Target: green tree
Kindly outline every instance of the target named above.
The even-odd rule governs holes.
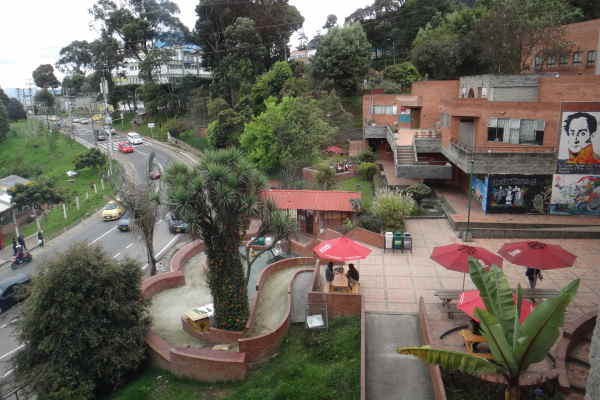
[[[209,124],[207,131],[208,140],[213,148],[223,148],[233,146],[237,146],[239,143],[239,138],[244,129],[244,119],[242,116],[232,109],[227,109],[220,112],[217,119]]]
[[[98,169],[102,167],[106,164],[106,157],[98,148],[93,148],[77,156],[74,167],[79,170],[85,168],[90,167],[88,168]]]
[[[364,162],[358,165],[358,173],[360,177],[364,180],[368,182],[372,182],[373,179],[379,170],[376,164],[371,162]]]
[[[99,247],[90,247],[84,244],[76,244],[65,252],[45,262],[34,281],[30,297],[26,300],[17,333],[23,348],[15,355],[15,370],[17,381],[32,388],[39,399],[56,400],[81,400],[97,398],[98,394],[115,388],[124,383],[126,378],[141,365],[146,356],[145,336],[150,324],[148,312],[149,302],[142,297],[140,290],[142,274],[140,265],[131,260],[117,261],[107,255]]]
[[[152,71],[154,66],[159,65],[163,58],[155,56],[158,54],[156,44],[160,42],[167,44],[184,44],[189,35],[188,31],[178,18],[179,9],[176,3],[170,0],[126,0],[118,3],[112,0],[97,0],[90,12],[94,19],[101,24],[105,42],[116,37],[122,42],[124,54],[139,61],[142,66],[141,77],[147,83],[153,82]]]
[[[411,196],[389,190],[379,190],[376,194],[371,206],[371,213],[378,218],[384,223],[384,227],[386,231],[401,231],[404,226],[404,218],[411,215],[416,210],[417,204]]]
[[[84,85],[86,79],[85,75],[81,74],[74,73],[74,74],[64,77],[61,88],[62,88],[62,93],[70,96],[74,96],[78,95],[82,92],[82,88]]]
[[[322,186],[326,190],[333,186],[336,182],[336,171],[327,164],[319,166],[317,174],[315,178],[318,184]]]
[[[312,69],[315,79],[328,79],[332,80],[337,91],[346,94],[355,94],[367,73],[369,64],[370,50],[370,45],[360,24],[353,24],[348,26],[331,28],[326,35],[321,38],[319,47],[312,63]]]
[[[76,75],[85,75],[86,70],[92,67],[94,58],[91,47],[89,42],[76,40],[61,49],[59,55],[60,57],[56,64],[58,70],[64,73],[73,73]]]
[[[522,323],[519,322],[522,299],[522,292],[520,286],[517,290],[517,302],[513,299],[513,294],[505,275],[498,267],[494,266],[487,273],[477,259],[471,259],[469,263],[471,277],[479,291],[487,310],[475,309],[475,315],[480,322],[482,334],[488,342],[494,361],[488,360],[478,356],[460,352],[430,348],[429,346],[400,348],[399,353],[415,356],[429,363],[437,364],[446,369],[457,370],[475,376],[486,374],[498,374],[503,376],[507,385],[505,400],[516,400],[520,399],[519,377],[533,364],[544,360],[559,336],[567,306],[575,295],[579,284],[579,280],[573,281],[563,288],[558,297],[549,299],[537,305]]]
[[[4,141],[7,137],[10,129],[8,114],[3,102],[0,101],[0,142]]]
[[[391,65],[385,68],[383,75],[384,79],[392,81],[400,85],[403,92],[410,92],[411,86],[414,81],[421,79],[420,75],[415,66],[409,62],[402,62],[404,63]]]
[[[34,99],[35,103],[42,106],[47,110],[51,109],[54,105],[55,103],[55,99],[53,94],[48,91],[47,89],[43,89],[39,91],[34,95]]]
[[[492,73],[507,74],[517,74],[526,69],[529,62],[538,54],[552,54],[559,55],[569,51],[572,44],[566,41],[563,25],[574,21],[581,17],[580,10],[574,8],[565,0],[488,0],[489,10],[480,20],[476,29],[482,50],[481,55],[482,59],[490,64]]]
[[[254,115],[258,115],[265,110],[265,106],[264,102],[271,96],[281,100],[283,89],[288,81],[293,78],[293,73],[291,68],[287,62],[283,61],[280,61],[275,63],[269,71],[259,77],[256,82],[252,87],[250,95],[253,105],[253,109]]]
[[[579,8],[582,12],[584,20],[588,20],[600,18],[600,2],[593,0],[569,0],[569,3],[574,7]]]
[[[8,96],[5,93],[1,87],[0,88],[0,103],[4,104],[5,107],[8,107],[9,101],[10,100]]]
[[[250,159],[262,170],[271,171],[284,166],[294,169],[298,169],[311,164],[317,157],[321,148],[335,135],[335,129],[325,121],[322,111],[315,100],[303,98],[284,97],[279,104],[272,98],[266,101],[266,110],[247,124],[240,140],[240,144]]]
[[[11,201],[13,205],[19,208],[26,206],[34,207],[61,203],[64,199],[61,193],[56,188],[54,183],[50,181],[40,181],[27,184],[18,184],[7,191],[11,197]]]
[[[329,14],[331,15],[328,15],[325,23],[323,27],[323,29],[329,29],[337,26],[337,16],[333,14]]]
[[[10,98],[8,104],[6,108],[9,120],[14,121],[25,119],[28,117],[22,103],[15,98]]]
[[[39,87],[44,89],[51,88],[56,88],[60,86],[60,82],[59,82],[54,74],[54,68],[49,64],[42,64],[35,69],[32,74],[35,84]]]
[[[167,171],[166,180],[169,186],[169,207],[189,224],[192,233],[202,238],[206,246],[208,273],[208,282],[213,298],[215,309],[215,323],[217,328],[236,330],[242,330],[248,317],[248,302],[244,271],[239,250],[242,238],[249,225],[250,218],[259,199],[259,191],[264,188],[265,178],[242,155],[236,148],[205,152],[199,164],[194,170],[182,165],[175,165]]]

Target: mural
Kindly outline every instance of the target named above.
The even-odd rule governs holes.
[[[557,166],[557,174],[600,174],[600,133],[598,127],[600,120],[600,103],[563,103],[562,108],[560,138]]]
[[[536,197],[542,197],[551,184],[551,177],[540,175],[491,175],[488,180],[487,213],[537,213],[544,212],[535,204]]]
[[[476,199],[481,205],[484,214],[487,210],[488,185],[488,176],[480,177],[473,175],[472,178],[472,188],[475,201]]]
[[[600,176],[596,175],[565,175],[555,174],[553,179],[552,190],[552,194],[550,202],[550,213],[561,215],[573,215],[577,214],[590,215],[600,215]]]

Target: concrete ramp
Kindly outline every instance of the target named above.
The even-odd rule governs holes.
[[[419,360],[411,357],[398,354],[395,350],[399,347],[420,345],[418,318],[417,314],[399,314],[366,312],[366,346],[365,353],[366,359],[366,400],[433,400],[434,398],[429,372],[426,364]]]
[[[306,316],[306,307],[308,299],[308,293],[311,289],[313,275],[313,271],[300,273],[293,283],[292,294],[293,302],[291,320],[292,323],[304,323]]]

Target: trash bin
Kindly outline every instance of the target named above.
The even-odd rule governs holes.
[[[385,232],[384,239],[385,237],[385,244],[384,248],[387,249],[392,249],[393,247],[393,232]]]
[[[402,232],[394,232],[393,249],[398,249],[402,250],[403,248],[403,243],[404,237]]]
[[[410,250],[412,254],[412,236],[410,233],[406,232],[404,232],[403,237],[403,249],[406,250]]]

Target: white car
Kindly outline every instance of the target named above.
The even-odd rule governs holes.
[[[139,134],[135,132],[129,132],[127,135],[128,141],[130,144],[135,145],[143,144],[143,137]]]
[[[82,118],[79,122],[82,124],[89,124],[91,120],[88,118]]]

